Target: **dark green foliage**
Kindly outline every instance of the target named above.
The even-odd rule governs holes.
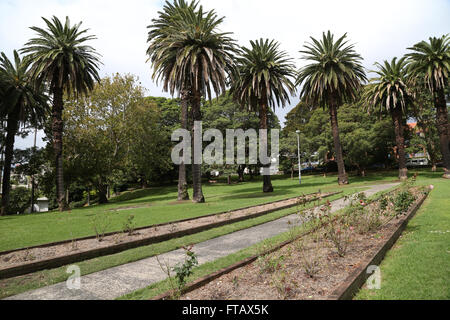
[[[15,214],[20,213],[18,214],[24,213],[26,209],[30,206],[31,200],[31,194],[29,189],[22,187],[16,187],[16,188],[10,190],[10,201],[9,205],[7,209],[8,214]]]

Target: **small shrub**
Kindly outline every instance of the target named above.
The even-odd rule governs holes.
[[[308,276],[312,278],[319,272],[320,268],[320,258],[318,254],[320,247],[320,238],[316,235],[313,241],[312,247],[307,254],[306,250],[306,246],[303,241],[299,241],[294,244],[299,252],[302,266],[305,272]]]
[[[266,254],[266,255],[258,257],[257,262],[258,265],[261,273],[272,273],[281,268],[282,264],[284,260],[284,255],[277,256],[268,254]]]
[[[177,264],[173,269],[173,270],[176,274],[175,276],[177,280],[178,288],[180,292],[184,289],[187,279],[192,273],[192,269],[199,264],[198,263],[198,262],[196,254],[192,251],[192,246],[188,247],[181,247],[185,250],[186,258],[185,256],[185,261],[182,263]]]
[[[103,239],[107,230],[111,224],[111,214],[108,212],[105,212],[101,213],[97,213],[93,218],[92,217],[91,224],[96,235],[96,237],[97,241],[101,242]]]
[[[325,235],[334,245],[336,249],[339,256],[344,258],[348,245],[351,241],[351,237],[353,230],[353,226],[349,223],[348,218],[346,215],[328,219],[328,223],[325,224]]]
[[[281,270],[281,271],[272,275],[272,280],[271,282],[277,291],[277,292],[282,299],[286,299],[290,296],[292,295],[293,291],[291,284],[288,282],[287,275],[285,271],[286,270]]]
[[[27,208],[31,206],[31,195],[30,191],[26,188],[22,187],[17,187],[15,188],[10,190],[10,199],[9,204],[7,210],[6,210],[8,214],[20,214],[24,213]]]
[[[134,221],[134,215],[129,215],[126,220],[124,224],[123,225],[123,232],[127,233],[129,236],[133,235],[135,231],[136,225]]]
[[[410,191],[406,190],[398,193],[396,197],[395,197],[393,201],[394,205],[394,209],[397,216],[405,212],[406,212],[410,205],[414,202],[415,198],[413,194]]]

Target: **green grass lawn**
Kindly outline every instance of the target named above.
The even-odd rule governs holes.
[[[442,299],[446,300],[450,299],[450,181],[439,178],[440,174],[420,172],[418,181],[422,184],[431,184],[435,187],[413,219],[411,219],[402,235],[395,245],[387,254],[380,266],[381,272],[381,288],[377,290],[364,288],[357,294],[356,299],[396,299]]]
[[[211,184],[205,184],[203,189],[206,200],[205,204],[195,204],[191,202],[177,203],[177,186],[153,188],[126,193],[113,199],[109,204],[80,208],[65,212],[52,212],[0,217],[0,251],[8,250],[81,237],[95,235],[92,220],[98,214],[109,213],[111,222],[106,232],[121,231],[128,216],[132,214],[137,227],[145,226],[172,221],[200,216],[278,200],[318,191],[335,191],[396,179],[395,173],[386,175],[376,173],[364,178],[358,177],[350,177],[350,186],[338,187],[335,176],[324,177],[320,176],[303,176],[301,187],[297,180],[284,177],[274,177],[273,184],[275,191],[266,195],[262,191],[262,182],[258,180],[250,182],[228,185],[223,183]],[[116,210],[127,207],[136,207],[123,210]]]

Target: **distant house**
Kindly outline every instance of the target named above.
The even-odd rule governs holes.
[[[427,151],[425,146],[422,146],[422,152],[412,153],[406,154],[407,162],[406,160],[406,165],[409,166],[425,166],[429,164],[430,157]],[[412,123],[407,123],[407,127],[412,133],[417,135],[424,138],[424,134],[422,129],[421,129],[417,126],[417,122],[410,122]]]

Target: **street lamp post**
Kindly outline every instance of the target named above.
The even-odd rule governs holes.
[[[299,184],[301,184],[301,167],[300,150],[300,140],[299,133],[300,135],[300,130],[296,130],[298,145],[298,161],[299,177]]]

